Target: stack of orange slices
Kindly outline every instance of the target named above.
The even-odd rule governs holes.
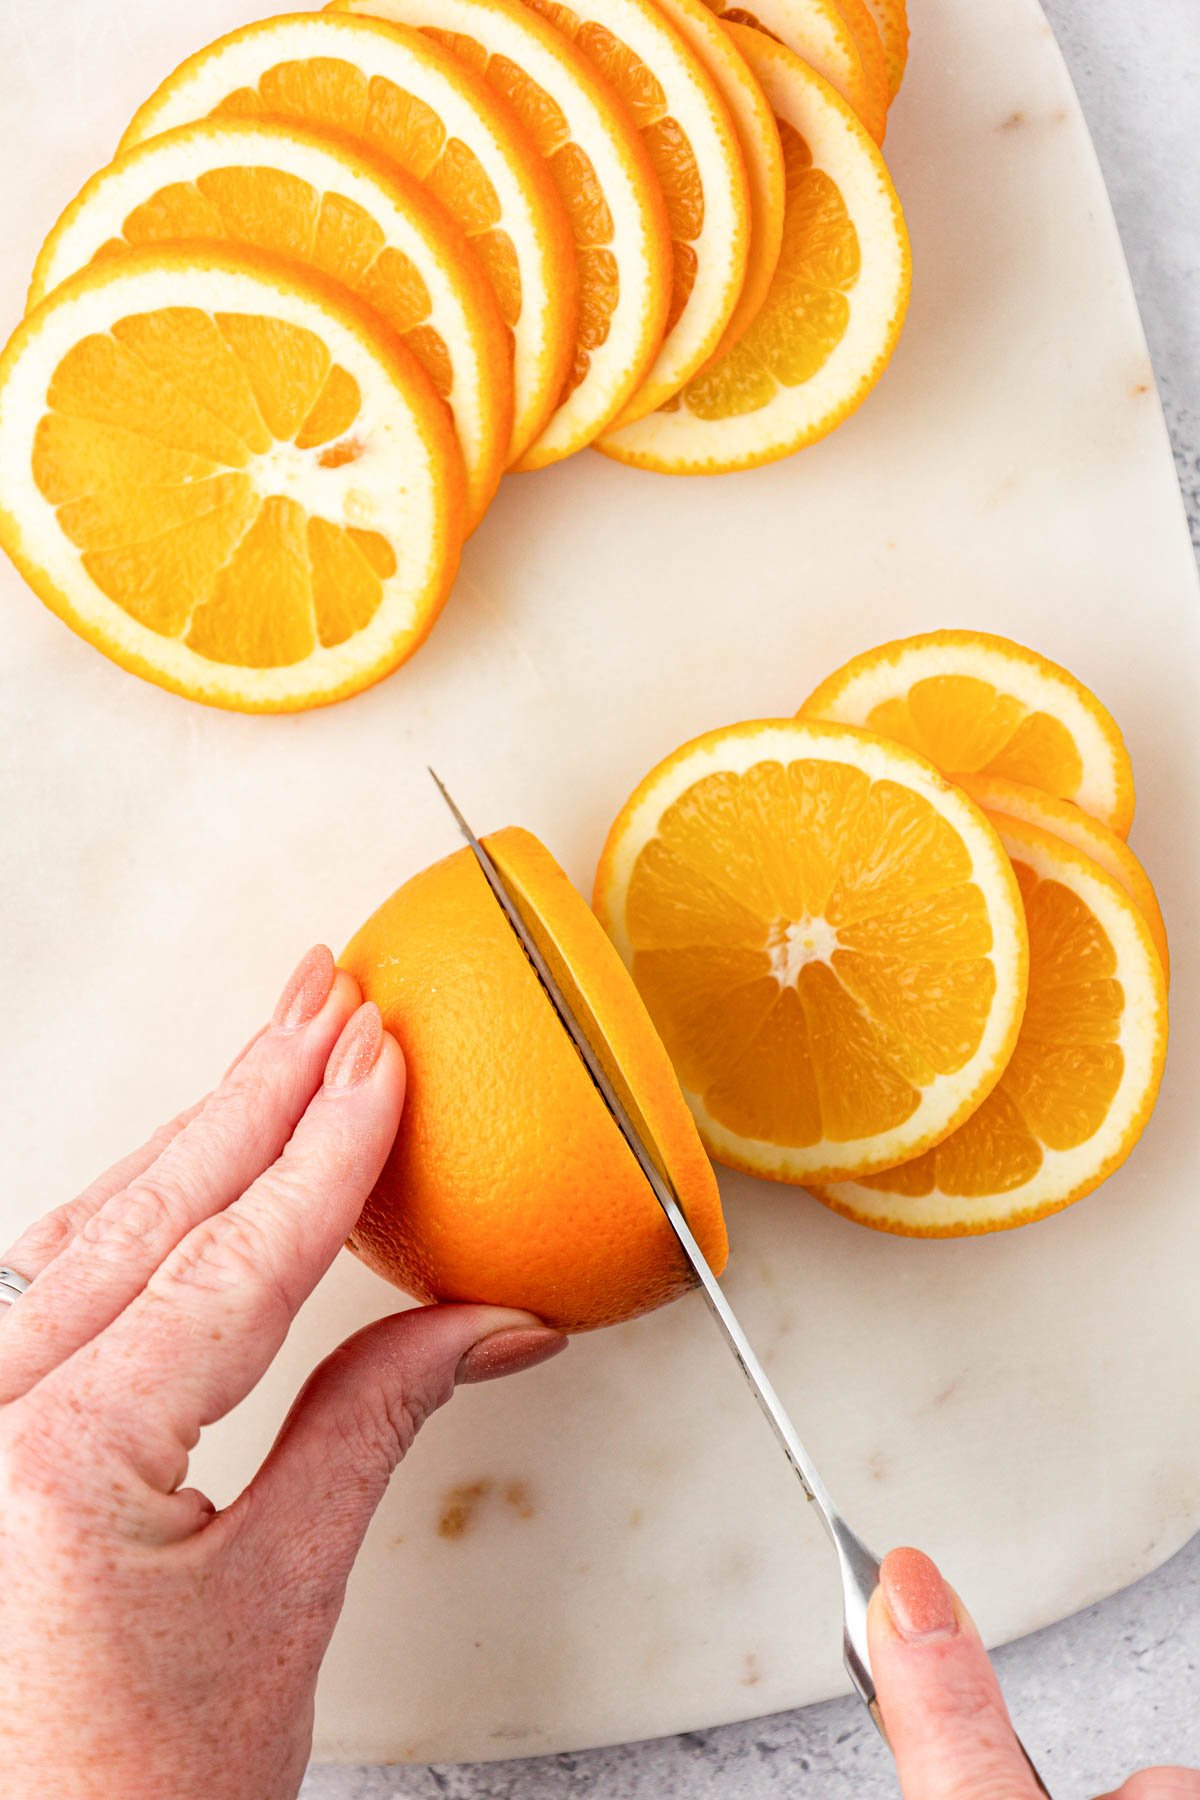
[[[185,60],[135,114],[110,165],[91,178],[51,232],[34,268],[27,313],[0,362],[0,541],[44,602],[111,659],[163,686],[213,705],[263,712],[322,704],[359,690],[405,660],[427,635],[452,584],[464,536],[481,522],[506,469],[539,470],[590,444],[622,462],[668,473],[715,473],[770,462],[820,438],[862,402],[889,362],[908,304],[909,252],[902,214],[879,148],[906,51],[904,0],[755,0],[755,9],[675,0],[334,0],[324,12],[283,15],[237,29]]]
[[[965,630],[910,638],[859,655],[818,687],[795,718],[736,725],[688,743],[647,775],[613,824],[597,874],[595,906],[631,973],[672,1059],[706,1145],[718,1161],[765,1177],[804,1185],[836,1211],[878,1230],[944,1237],[1009,1228],[1060,1210],[1092,1190],[1123,1162],[1148,1124],[1166,1052],[1168,958],[1165,928],[1149,879],[1124,839],[1133,818],[1133,773],[1118,726],[1092,693],[1056,664],[1005,639]]]

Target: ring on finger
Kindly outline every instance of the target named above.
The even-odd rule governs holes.
[[[11,1306],[27,1291],[31,1284],[28,1278],[17,1271],[5,1266],[0,1266],[0,1306]]]

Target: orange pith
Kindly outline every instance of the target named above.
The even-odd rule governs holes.
[[[722,1161],[782,1180],[833,1179],[814,1170],[888,1167],[900,1142],[932,1141],[968,1113],[997,1078],[1014,1041],[1024,993],[1024,936],[1016,887],[998,841],[983,817],[916,758],[857,731],[767,721],[707,734],[655,769],[624,807],[609,836],[596,881],[596,908],[624,958],[670,1053],[710,1151]]]
[[[1027,1005],[1015,1051],[998,1084],[974,1115],[935,1148],[901,1167],[814,1192],[821,1200],[862,1223],[904,1235],[960,1235],[1010,1228],[1058,1211],[1090,1192],[1125,1160],[1149,1119],[1162,1071],[1167,1031],[1165,978],[1145,922],[1125,891],[1083,853],[1038,827],[1010,819],[996,820],[1020,884],[1029,932],[1030,970]]]
[[[507,459],[512,419],[511,345],[482,266],[443,208],[393,165],[368,161],[343,145],[295,127],[259,121],[229,120],[182,126],[137,146],[93,177],[59,221],[40,252],[29,295],[32,307],[59,281],[91,261],[160,243],[209,242],[281,257],[334,279],[363,301],[400,336],[451,409],[467,468],[470,526],[476,524],[493,496]]]
[[[509,112],[474,71],[420,33],[370,18],[330,12],[281,16],[231,33],[184,62],[137,113],[122,141],[123,150],[151,135],[204,116],[268,118],[336,135],[414,175],[447,210],[481,259],[516,345],[513,455],[519,455],[545,423],[565,379],[575,333],[578,295],[569,224],[553,182]]]
[[[908,57],[909,29],[906,0],[864,0],[880,33],[888,79],[889,99],[894,99],[902,84]]]
[[[605,434],[598,447],[618,460],[664,473],[711,474],[762,465],[821,439],[861,403],[883,374],[898,339],[907,307],[911,257],[899,202],[878,149],[845,103],[797,57],[759,32],[733,24],[727,28],[772,105],[781,139],[785,173],[785,209],[780,257],[765,300],[744,334],[651,416]]]
[[[0,539],[37,592],[68,623],[122,665],[191,697],[244,710],[281,710],[328,701],[366,685],[412,653],[432,625],[453,577],[463,525],[463,464],[445,411],[413,356],[340,290],[284,268],[199,248],[135,252],[105,261],[64,284],[19,328],[0,366],[0,453],[11,512],[0,511]],[[408,482],[406,505],[396,504],[400,482]]]
[[[404,1129],[350,1242],[369,1265],[419,1298],[482,1301],[529,1308],[549,1322],[575,1331],[609,1324],[659,1306],[687,1289],[690,1278],[658,1204],[630,1155],[470,853],[462,850],[407,882],[357,933],[341,960],[375,1001],[405,1050],[408,1072]],[[630,1081],[705,1252],[718,1270],[725,1261],[726,1243],[716,1184],[672,1072],[632,985],[584,902],[543,847],[526,832],[509,829],[487,839],[489,848],[564,954]]]
[[[1134,787],[1131,765],[1118,726],[1094,695],[1066,670],[1014,641],[983,632],[939,631],[901,640],[861,653],[820,684],[801,709],[804,715],[859,724],[919,750],[947,774],[999,776],[1043,789],[1057,798],[1071,800],[1124,837],[1134,816]]]
[[[745,5],[738,0],[705,0],[725,22],[759,30],[800,57],[845,100],[877,143],[881,142],[886,123],[886,88],[881,93],[865,65],[854,31],[835,0],[751,0]]]
[[[638,385],[658,350],[670,301],[670,233],[662,196],[638,131],[613,92],[577,47],[518,0],[332,0],[331,10],[377,16],[416,28],[465,63],[514,109],[558,191],[573,234],[579,291],[578,330],[555,414],[519,464],[524,469],[546,466],[588,443],[618,411]]]

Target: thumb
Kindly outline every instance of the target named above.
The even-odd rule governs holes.
[[[885,1726],[905,1800],[1040,1800],[1040,1793],[1012,1727],[999,1684],[975,1626],[930,1559],[921,1552],[908,1548],[892,1551],[882,1563],[879,1588],[872,1599],[868,1620],[870,1658]]]
[[[567,1337],[526,1312],[478,1305],[441,1305],[418,1308],[377,1321],[352,1336],[317,1367],[302,1389],[260,1471],[227,1515],[252,1557],[272,1566],[282,1578],[298,1582],[310,1598],[318,1588],[337,1613],[353,1560],[391,1477],[427,1417],[450,1398],[456,1385],[486,1380],[534,1366],[566,1348]]]

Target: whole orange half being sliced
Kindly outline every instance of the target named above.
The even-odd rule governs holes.
[[[685,1293],[693,1280],[664,1217],[470,852],[463,849],[408,881],[360,928],[341,959],[403,1046],[408,1074],[404,1127],[350,1240],[351,1247],[376,1271],[423,1300],[477,1301],[531,1309],[549,1323],[571,1330],[591,1329],[635,1316]],[[726,1260],[726,1237],[715,1178],[662,1045],[624,968],[579,893],[540,843],[524,830],[506,829],[486,839],[551,964],[568,978],[573,1002],[599,1024],[616,1062],[609,1073],[628,1092],[707,1257],[718,1271]]]
[[[558,0],[527,0],[532,8],[548,20],[581,51],[621,98],[639,130],[665,200],[673,255],[672,292],[663,340],[648,373],[620,414],[617,423],[644,415],[673,394],[716,351],[736,307],[748,265],[751,194],[734,124],[718,87],[703,63],[652,0],[576,0],[569,7]]]
[[[1009,639],[982,632],[947,630],[901,639],[859,654],[820,684],[800,710],[805,717],[861,725],[917,749],[949,775],[993,775],[1019,781],[1076,804],[1124,837],[1133,819],[1135,795],[1132,766],[1117,723],[1094,695],[1063,667]]]
[[[412,352],[344,289],[295,267],[199,246],[136,251],[108,258],[62,284],[19,327],[0,361],[0,542],[40,598],[84,638],[126,669],[199,702],[246,711],[288,711],[338,700],[378,680],[413,653],[434,623],[457,567],[466,509],[463,463],[447,410]]]
[[[666,474],[713,474],[758,466],[785,456],[825,436],[861,404],[883,374],[899,337],[908,303],[911,261],[902,212],[881,154],[849,106],[807,64],[760,32],[731,24],[727,27],[773,107],[784,152],[786,192],[782,249],[766,299],[744,335],[654,414],[604,435],[597,447],[617,460]]]
[[[652,166],[634,122],[582,52],[517,0],[337,0],[337,10],[372,14],[419,29],[469,66],[512,105],[556,185],[573,230],[580,299],[579,331],[570,368],[553,414],[518,463],[525,470],[546,466],[585,446],[615,417],[641,383],[659,351],[671,298],[671,242],[666,210]]]
[[[1025,999],[1027,948],[1019,891],[1001,842],[981,812],[922,758],[867,733],[795,720],[734,725],[690,742],[648,774],[620,812],[605,845],[596,881],[596,910],[629,969],[667,1048],[710,1153],[730,1166],[788,1182],[827,1181],[890,1166],[942,1139],[975,1110],[999,1078],[1015,1044]]]
[[[813,1189],[826,1204],[863,1224],[900,1234],[934,1236],[973,1234],[1014,1227],[1058,1211],[1090,1192],[1125,1160],[1149,1121],[1161,1078],[1167,1045],[1166,979],[1143,916],[1124,890],[1082,851],[1034,825],[1001,818],[997,824],[1020,883],[1028,924],[1030,956],[1028,999],[1017,1047],[997,1087],[965,1124],[931,1151],[895,1170]]]
[[[57,224],[39,254],[30,290],[31,307],[68,276],[99,258],[154,244],[204,241],[273,254],[335,279],[371,307],[404,340],[450,408],[466,469],[469,529],[476,525],[494,494],[507,460],[512,420],[511,341],[482,265],[449,215],[413,178],[342,143],[291,127],[250,119],[217,119],[178,128],[137,145],[91,179]]]
[[[479,76],[428,38],[384,22],[338,12],[279,16],[237,30],[192,56],[167,78],[134,117],[121,143],[122,150],[169,129],[213,115],[278,119],[352,140],[361,150],[385,157],[422,182],[458,223],[484,265],[514,342],[514,418],[509,457],[515,461],[538,435],[556,406],[574,354],[579,286],[570,223],[546,166],[513,116]]]

